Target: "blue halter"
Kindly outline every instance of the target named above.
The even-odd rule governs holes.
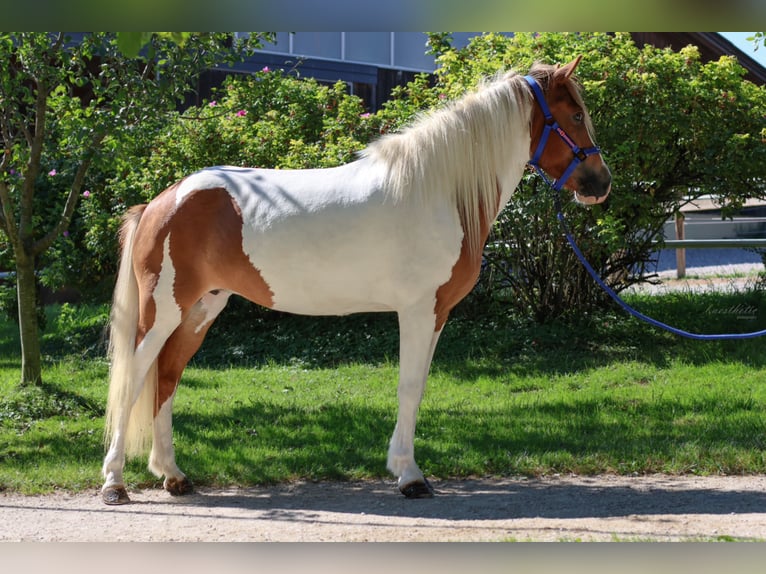
[[[580,148],[559,125],[551,113],[539,84],[533,77],[527,75],[525,78],[533,90],[537,102],[545,118],[545,125],[540,140],[532,158],[528,163],[534,167],[537,171],[551,186],[554,190],[559,191],[580,163],[590,155],[600,154],[600,149],[596,146],[585,148]],[[562,175],[552,183],[545,176],[539,163],[550,135],[554,130],[573,152],[574,157]]]

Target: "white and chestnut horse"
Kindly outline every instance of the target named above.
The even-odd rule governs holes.
[[[474,287],[480,268],[483,247],[494,219],[511,196],[531,158],[554,178],[566,174],[565,185],[582,204],[600,203],[610,191],[611,175],[592,140],[590,121],[572,76],[580,58],[562,67],[535,65],[527,77],[511,72],[493,79],[463,98],[425,116],[401,133],[388,135],[371,144],[356,161],[340,167],[314,170],[280,170],[215,167],[197,172],[168,188],[148,204],[130,209],[121,232],[122,255],[113,303],[110,346],[111,368],[106,424],[109,447],[103,465],[103,499],[108,505],[129,502],[123,479],[124,460],[151,449],[148,465],[172,495],[191,491],[191,483],[176,464],[172,436],[172,401],[183,371],[232,293],[272,309],[308,315],[340,315],[358,312],[389,311],[398,313],[400,336],[399,412],[388,453],[387,467],[398,479],[399,488],[407,497],[429,497],[433,492],[414,459],[415,422],[435,346],[452,308]],[[559,136],[548,137],[552,125]]]

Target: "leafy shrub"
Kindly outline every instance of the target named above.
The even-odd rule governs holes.
[[[262,71],[250,76],[229,77],[212,101],[179,114],[152,144],[152,153],[146,158],[142,167],[127,178],[120,186],[137,188],[144,200],[149,200],[172,183],[198,169],[215,165],[231,165],[272,168],[330,167],[351,161],[353,157],[379,129],[375,116],[366,113],[359,98],[346,94],[346,85],[340,82],[331,87],[321,85],[312,79],[299,79],[274,71]]]
[[[436,89],[453,97],[485,76],[502,69],[527,70],[534,62],[565,63],[583,54],[577,72],[604,157],[613,174],[612,193],[604,204],[586,209],[575,208],[564,194],[565,214],[583,252],[597,271],[617,292],[636,282],[646,281],[656,248],[653,243],[665,222],[686,203],[703,194],[712,194],[730,209],[736,209],[748,197],[766,197],[766,151],[763,118],[766,111],[766,88],[743,80],[744,70],[731,56],[703,64],[697,48],[690,46],[677,52],[648,46],[638,49],[627,34],[518,34],[512,38],[491,34],[475,37],[465,48],[457,50],[433,35],[438,64]],[[488,264],[480,281],[478,295],[512,293],[507,302],[541,322],[572,310],[602,305],[606,300],[562,240],[549,194],[540,182],[524,181],[499,219],[493,233],[494,249],[487,252]]]

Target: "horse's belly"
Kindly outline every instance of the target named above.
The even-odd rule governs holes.
[[[341,315],[359,312],[392,311],[404,307],[427,292],[434,292],[439,285],[448,279],[452,263],[430,257],[427,250],[420,254],[416,246],[405,247],[395,238],[382,236],[374,238],[368,237],[350,236],[344,239],[331,234],[322,241],[301,240],[302,234],[296,234],[291,241],[285,243],[264,238],[259,249],[252,255],[251,260],[273,292],[273,305],[275,309],[295,313],[313,315]]]
[[[355,292],[327,289],[326,286],[309,281],[301,286],[304,288],[292,288],[288,290],[281,288],[276,288],[274,294],[274,309],[287,312],[306,315],[345,315],[355,313],[389,311],[397,310],[391,297],[384,293],[365,293],[364,287]]]
[[[435,290],[449,279],[452,268],[459,255],[461,231],[449,233],[434,229],[426,218],[400,212],[394,213],[382,208],[350,210],[336,216],[327,213],[296,219],[258,233],[251,233],[245,251],[272,291],[273,308],[294,313],[317,315],[339,315],[360,312],[399,310],[435,294]]]

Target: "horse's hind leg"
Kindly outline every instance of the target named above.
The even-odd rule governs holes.
[[[135,350],[127,375],[131,381],[130,394],[116,422],[109,448],[104,460],[103,471],[105,482],[102,488],[102,498],[106,504],[115,505],[129,502],[129,498],[123,482],[123,473],[126,451],[126,442],[136,441],[135,437],[128,438],[129,418],[132,409],[151,416],[151,409],[154,402],[154,384],[147,379],[153,376],[154,363],[163,342],[168,336],[158,329],[152,329]],[[142,427],[143,417],[140,413],[135,424]],[[128,451],[137,447],[127,447]]]
[[[398,390],[399,407],[396,426],[390,442],[387,467],[397,477],[400,491],[409,498],[421,498],[433,496],[433,490],[416,463],[414,457],[414,438],[416,419],[432,358],[441,331],[434,331],[435,319],[432,307],[413,312],[399,313],[400,339],[400,374]]]
[[[187,315],[170,337],[160,353],[158,361],[158,385],[157,410],[153,424],[153,440],[152,449],[149,459],[149,469],[158,476],[164,476],[164,488],[173,495],[181,495],[191,492],[192,484],[176,464],[172,433],[172,405],[176,389],[185,366],[199,348],[212,322],[223,309],[231,293],[223,291],[216,291],[204,295],[190,310]]]

